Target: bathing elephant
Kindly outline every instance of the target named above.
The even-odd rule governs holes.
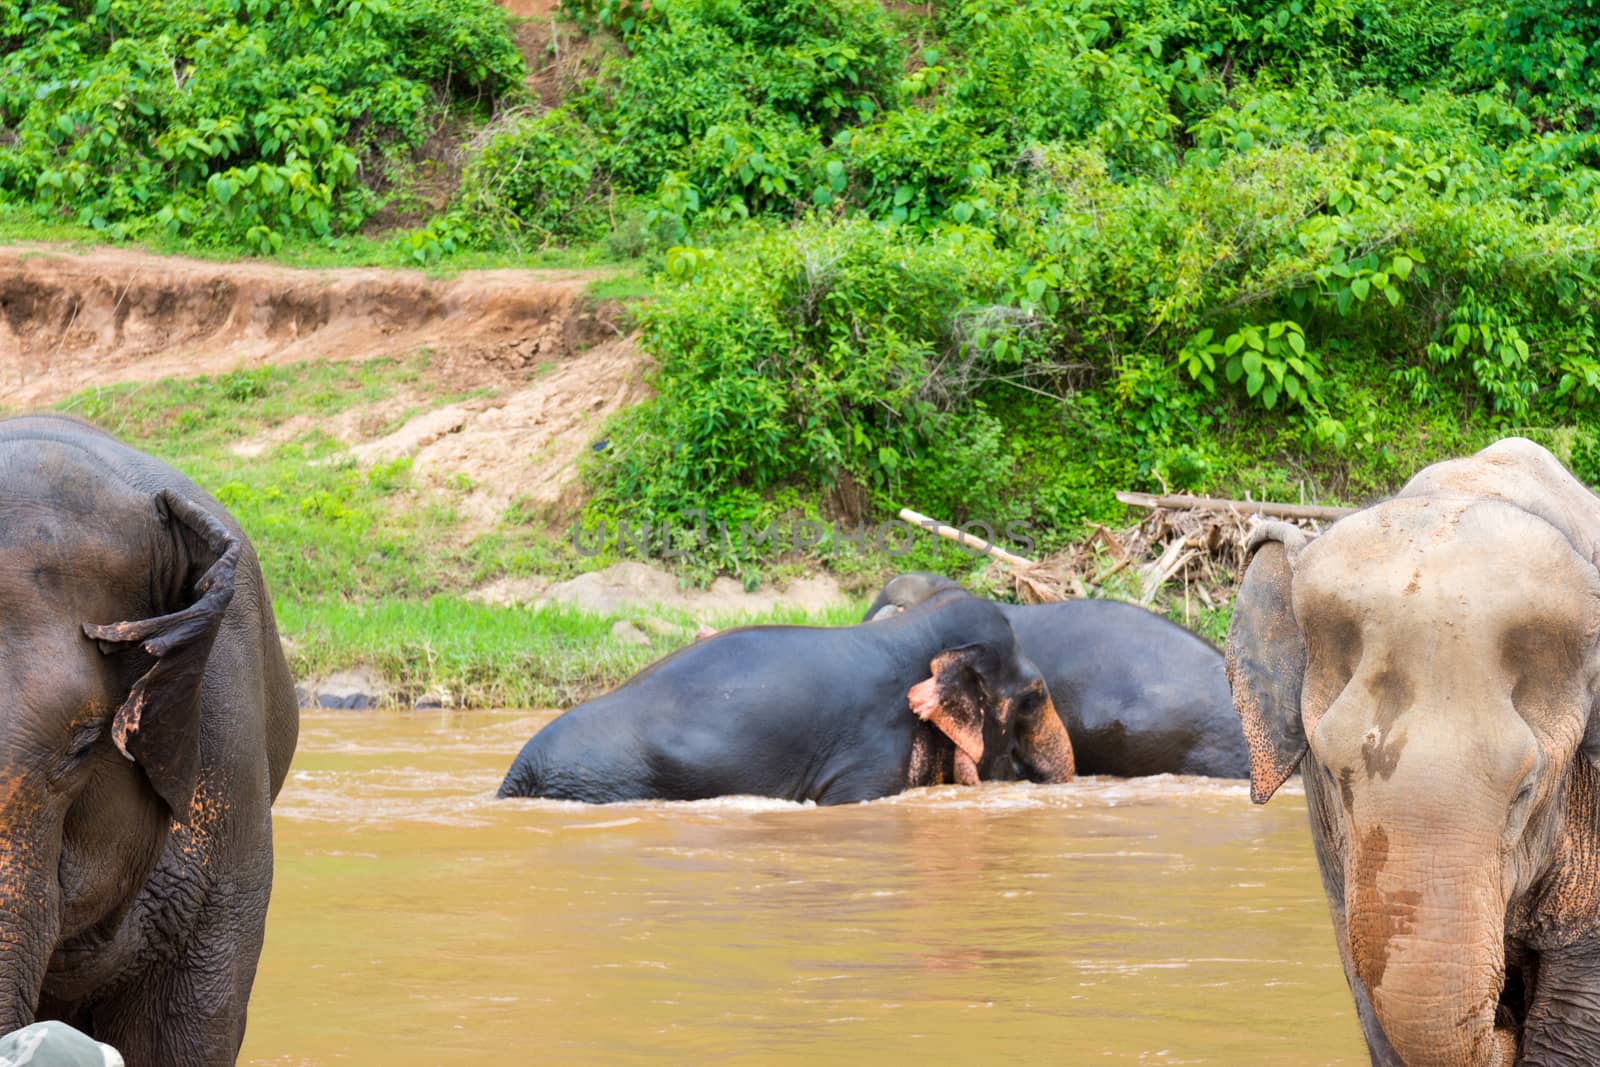
[[[991,604],[969,599],[881,624],[839,628],[760,626],[728,630],[695,642],[655,663],[620,687],[557,718],[526,743],[505,778],[498,795],[560,798],[598,803],[654,798],[684,800],[740,794],[833,804],[870,800],[919,786],[1024,776],[1036,782],[1063,782],[1073,776],[1073,755],[1039,671],[1021,654],[1004,616]]]
[[[1133,777],[1168,773],[1234,778],[1248,777],[1249,761],[1240,725],[1233,711],[1221,653],[1207,641],[1157,615],[1136,606],[1109,600],[1075,600],[1047,605],[998,605],[1012,626],[1024,654],[1039,666],[1072,742],[1078,773]],[[971,595],[951,579],[931,573],[910,573],[890,579],[868,610],[867,620],[887,618],[911,606]]]
[[[1251,749],[1253,800],[1263,804],[1297,767],[1303,772],[1312,836],[1344,968],[1374,1064],[1419,1067],[1600,1065],[1600,569],[1600,502],[1542,447],[1508,438],[1472,456],[1427,467],[1391,499],[1344,518],[1310,544],[1294,529],[1272,523],[1259,531],[1236,605],[1227,651],[1233,694]]]
[[[176,471],[77,421],[57,416],[0,420],[0,787],[0,1036],[42,1019],[59,1020],[119,1049],[131,1067],[196,1067],[236,1062],[273,878],[270,804],[284,780],[297,737],[298,710],[258,563],[248,540],[221,506]]]

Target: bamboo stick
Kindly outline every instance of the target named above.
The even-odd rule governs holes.
[[[1177,495],[1161,496],[1136,492],[1116,492],[1116,500],[1132,506],[1150,509],[1164,508],[1174,510],[1231,511],[1243,514],[1259,514],[1278,518],[1332,521],[1353,513],[1359,509],[1317,505],[1302,505]]]
[[[971,534],[947,525],[907,508],[899,511],[899,518],[903,521],[929,530],[942,538],[960,543],[964,546],[999,560],[1014,568],[1031,568],[1036,566],[1035,562],[1010,552]]]

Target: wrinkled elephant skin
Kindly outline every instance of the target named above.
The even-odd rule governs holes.
[[[0,421],[0,1035],[46,1019],[64,1022],[120,1050],[131,1067],[194,1067],[234,1063],[239,1048],[272,884],[271,804],[284,779],[298,732],[296,702],[254,550],[222,507],[176,471],[70,418],[34,417]]]

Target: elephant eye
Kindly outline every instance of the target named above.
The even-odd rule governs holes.
[[[66,749],[66,753],[51,777],[51,781],[58,781],[79,768],[93,751],[96,744],[104,734],[104,724],[99,722],[78,725],[74,729]]]
[[[1022,694],[1014,704],[1014,714],[1020,721],[1030,721],[1038,717],[1043,706],[1043,694],[1036,689],[1030,689]]]
[[[71,748],[71,756],[76,759],[80,759],[87,755],[102,736],[104,731],[104,726],[100,723],[95,723],[78,727],[74,732]]]

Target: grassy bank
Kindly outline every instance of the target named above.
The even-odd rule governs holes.
[[[695,615],[669,608],[594,614],[561,607],[535,608],[474,603],[467,594],[496,578],[565,578],[618,560],[615,550],[591,558],[576,551],[563,533],[528,524],[514,509],[490,530],[466,530],[454,498],[462,489],[422,483],[406,460],[363,466],[321,424],[373,408],[385,411],[385,421],[368,426],[369,437],[388,432],[419,413],[470,395],[435,389],[426,354],[348,364],[315,362],[192,378],[98,388],[69,397],[55,408],[87,419],[188,473],[233,512],[257,546],[296,676],[308,680],[357,665],[379,672],[403,703],[431,691],[472,706],[545,706],[569,704],[627,678],[650,661],[690,640],[697,626],[769,621],[838,624],[858,620],[863,604],[853,601],[814,616],[783,608],[750,616]],[[624,619],[634,624],[635,641],[617,639],[612,626]],[[795,561],[777,576],[805,569]]]
[[[376,670],[407,697],[441,691],[472,707],[566,707],[619,683],[659,657],[689,642],[699,622],[718,626],[765,622],[839,626],[859,621],[864,604],[855,601],[818,614],[783,609],[747,616],[692,619],[680,611],[662,610],[605,615],[560,608],[500,607],[468,602],[453,594],[417,600],[391,599],[369,603],[281,598],[277,607],[280,624],[292,640],[291,657],[301,676],[318,676],[359,663]],[[648,645],[617,640],[612,627],[622,618],[641,624],[634,629],[649,639]]]

